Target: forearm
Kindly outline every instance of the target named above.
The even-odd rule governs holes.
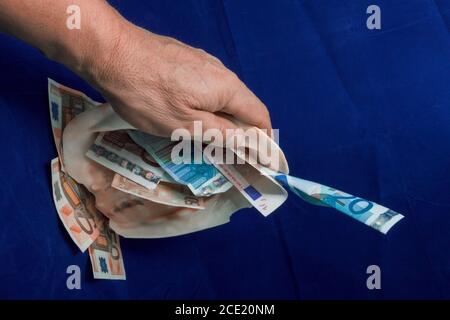
[[[108,57],[118,41],[121,25],[127,23],[106,1],[102,0],[0,0],[0,30],[21,39],[39,49],[48,57],[65,65],[81,76],[88,79],[92,77],[92,73],[98,71],[91,70],[103,59],[102,64],[107,64]],[[80,9],[80,29],[69,29],[66,24],[69,15],[66,11],[70,5],[77,5]]]
[[[187,128],[192,130],[193,120],[203,120],[205,130],[209,128],[234,128],[235,124],[229,118],[230,114],[241,122],[264,128],[271,128],[269,113],[263,103],[229,70],[216,58],[201,50],[193,48],[171,38],[157,35],[133,25],[121,16],[103,0],[0,0],[0,30],[15,36],[37,47],[50,58],[67,66],[99,90],[120,116],[138,129],[162,136],[169,136],[175,128]],[[68,13],[67,8],[72,5],[79,6],[81,15],[80,29],[72,29],[67,26]]]

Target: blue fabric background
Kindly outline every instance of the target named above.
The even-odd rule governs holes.
[[[192,299],[221,298],[333,299],[450,298],[450,40],[450,0],[309,0],[244,0],[117,1],[110,1],[128,19],[155,32],[172,36],[216,55],[244,81],[267,105],[271,112],[274,127],[281,129],[280,143],[288,158],[293,175],[324,183],[380,203],[404,214],[406,218],[385,236],[330,209],[313,206],[291,195],[282,208],[265,219],[253,209],[241,211],[227,225],[186,236],[156,240],[122,240],[127,281],[100,281],[92,279],[88,256],[80,253],[67,235],[57,216],[51,197],[49,163],[56,154],[51,135],[47,101],[47,77],[84,91],[98,100],[99,94],[65,68],[45,59],[38,51],[10,37],[0,35],[0,134],[2,138],[0,164],[0,298]],[[72,264],[80,265],[83,273],[82,289],[70,291],[66,288],[66,267]],[[366,29],[366,7],[371,4],[380,5],[382,13],[382,30]],[[366,285],[366,267],[372,264],[380,265],[382,290],[367,290]]]

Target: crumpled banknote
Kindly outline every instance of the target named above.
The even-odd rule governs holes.
[[[167,138],[157,137],[138,131],[118,116],[108,104],[101,104],[92,100],[83,94],[49,79],[48,83],[50,115],[53,133],[58,155],[51,163],[54,202],[60,218],[69,234],[81,251],[89,250],[94,278],[107,279],[125,279],[125,272],[119,236],[135,238],[154,238],[175,236],[202,230],[228,222],[232,214],[242,208],[254,206],[264,217],[276,210],[288,198],[288,191],[313,204],[331,207],[385,234],[402,218],[401,214],[370,201],[347,194],[336,189],[289,175],[289,168],[283,152],[273,140],[258,128],[251,128],[261,141],[265,142],[277,151],[276,166],[271,163],[263,165],[257,161],[250,161],[238,150],[230,149],[242,161],[234,164],[221,163],[211,156],[202,164],[173,164],[170,154],[176,143]],[[258,156],[257,147],[248,145],[247,149],[254,150]]]

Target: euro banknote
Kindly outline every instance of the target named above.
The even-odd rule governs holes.
[[[100,103],[94,101],[81,92],[65,86],[51,79],[48,79],[48,86],[49,106],[52,131],[59,158],[61,159],[61,169],[64,170],[62,151],[62,134],[66,125],[79,114],[100,104]]]
[[[64,171],[62,135],[67,124],[80,114],[99,105],[99,104],[80,92],[60,84],[48,78],[49,109],[53,135],[56,148],[59,157],[51,161],[52,188],[53,198],[58,215],[70,237],[82,252],[89,250],[95,278],[124,279],[125,274],[118,236],[109,229],[108,222],[104,215],[96,209],[94,196],[82,185],[78,183]],[[106,238],[108,243],[114,243],[114,246],[110,245],[113,250],[108,253],[100,251]],[[102,272],[100,276],[95,270],[102,270],[102,260],[103,256],[108,263],[108,274]],[[120,252],[120,258],[118,262],[116,252]],[[111,259],[107,259],[110,255]]]
[[[119,237],[114,231],[110,229],[105,218],[105,223],[102,224],[100,228],[100,233],[93,243],[89,248],[89,254],[94,278],[99,279],[121,280],[125,280],[126,276],[124,267],[122,251],[121,250]]]
[[[59,217],[71,238],[79,248],[83,252],[92,244],[99,235],[99,222],[101,219],[101,214],[95,208],[94,200],[90,194],[83,187],[77,183],[61,170],[59,158],[54,158],[51,163],[53,198]]]
[[[194,196],[185,186],[178,184],[173,184],[164,182],[160,182],[155,190],[150,190],[116,173],[114,176],[111,186],[114,188],[126,193],[134,195],[140,198],[146,199],[154,202],[171,206],[182,207],[197,209],[204,209],[204,198]]]
[[[171,154],[172,149],[178,142],[171,141],[169,138],[162,138],[153,136],[142,132],[129,130],[128,132],[131,138],[139,145],[144,148],[167,173],[177,182],[188,186],[194,195],[199,196],[209,196],[213,194],[225,192],[231,188],[232,184],[212,165],[205,163],[198,164],[192,163],[184,163],[176,164],[172,161]]]
[[[287,198],[287,191],[282,187],[270,176],[261,175],[254,167],[247,163],[235,165],[231,164],[213,164],[218,170],[236,187],[252,206],[265,216],[267,216],[279,207]]]
[[[304,199],[316,205],[323,205],[331,207],[367,225],[384,234],[386,234],[397,222],[401,220],[404,216],[399,213],[371,201],[351,195],[333,188],[318,183],[287,175],[279,175],[272,173],[277,181],[291,190],[295,194]]]
[[[353,196],[333,188],[320,184],[284,174],[280,174],[258,164],[220,164],[214,163],[214,159],[209,159],[210,163],[202,163],[203,169],[214,167],[219,170],[228,181],[239,190],[249,203],[261,213],[266,216],[280,206],[287,199],[287,192],[282,186],[286,187],[302,199],[314,204],[331,207],[385,234],[399,221],[403,218],[401,214],[370,201]],[[164,164],[170,163],[171,149],[174,146],[169,144],[168,139],[161,143],[159,139],[145,134],[131,131],[130,135],[136,142],[153,155],[154,159],[160,163],[162,167],[168,170]],[[178,165],[182,168],[188,165]],[[195,171],[185,170],[190,173]],[[177,168],[173,163],[172,167]]]
[[[108,222],[102,213],[97,210],[94,197],[82,186],[78,184],[65,173],[60,170],[60,162],[58,158],[54,158],[51,163],[53,196],[55,205],[61,220],[69,235],[83,253],[88,248],[92,267],[94,278],[103,279],[126,279],[122,254],[119,239],[116,233],[109,228]]]
[[[153,159],[148,153],[130,139],[126,130],[117,130],[98,134],[97,138],[86,154],[88,158],[129,179],[149,189],[155,189],[160,180],[164,177],[167,182],[170,178],[160,166]]]

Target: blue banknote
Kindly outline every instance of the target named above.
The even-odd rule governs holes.
[[[168,138],[163,138],[154,136],[138,131],[130,130],[128,133],[133,140],[147,151],[164,170],[176,181],[181,184],[187,185],[194,195],[199,196],[207,196],[218,193],[224,192],[231,188],[232,184],[223,176],[215,166],[204,162],[199,164],[193,163],[185,163],[175,164],[172,160],[171,153],[173,148],[178,142],[172,141]]]
[[[317,183],[283,174],[274,174],[274,178],[281,184],[303,199],[313,204],[331,207],[385,234],[399,221],[404,217],[399,213],[371,201],[351,195],[333,188]]]

